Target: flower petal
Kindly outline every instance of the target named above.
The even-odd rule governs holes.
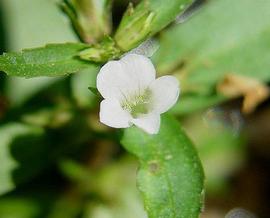
[[[159,130],[160,126],[160,115],[158,114],[150,113],[135,119],[131,119],[133,120],[131,122],[135,124],[137,126],[145,131],[150,134],[157,134]]]
[[[105,98],[116,98],[120,100],[127,98],[129,95],[133,95],[148,87],[151,82],[155,80],[155,70],[153,65],[149,59],[141,55],[129,54],[124,57],[118,61],[111,61],[104,65],[101,69],[97,77],[97,88],[101,94]]]
[[[127,111],[123,110],[118,100],[116,99],[106,99],[102,101],[100,105],[100,112],[99,114],[100,118],[100,122],[108,126],[116,128],[126,128],[131,126],[131,124],[130,122],[132,118],[130,114]]]
[[[171,76],[162,76],[154,81],[149,87],[151,91],[152,95],[152,102],[153,112],[160,113],[160,114],[165,112],[168,110],[176,103],[180,93],[179,83],[177,79],[175,77]]]
[[[129,54],[125,56],[120,60],[124,66],[124,70],[128,72],[129,72],[129,74],[135,78],[135,80],[139,81],[140,88],[145,88],[150,85],[149,84],[155,80],[156,76],[156,72],[155,68],[150,59],[142,55],[134,54]]]

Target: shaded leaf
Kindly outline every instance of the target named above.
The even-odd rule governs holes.
[[[30,174],[30,171],[34,171],[39,162],[35,162],[35,167],[31,167],[29,172],[22,171],[20,176],[14,174],[16,173],[14,172],[20,168],[20,160],[24,155],[24,160],[28,159],[31,155],[31,152],[35,152],[32,145],[36,146],[36,149],[38,149],[40,145],[33,144],[36,142],[36,137],[42,135],[42,129],[37,128],[17,123],[11,123],[1,127],[0,130],[0,158],[1,162],[0,169],[0,195],[15,188],[16,183],[14,179],[15,175],[18,180],[22,180]],[[21,153],[20,150],[21,146],[14,144],[16,139],[23,136],[27,136],[28,140],[27,149]],[[24,139],[20,143],[23,141],[26,142]],[[24,164],[28,165],[26,162]],[[29,152],[29,154],[26,153]]]
[[[150,135],[135,127],[125,130],[122,142],[123,146],[131,153],[137,156],[140,162],[140,166],[137,177],[138,187],[142,194],[144,201],[146,211],[147,210],[149,218],[177,218],[198,217],[202,206],[202,197],[204,178],[202,167],[196,151],[191,142],[181,129],[177,121],[165,114],[162,118],[160,132],[156,135]]]

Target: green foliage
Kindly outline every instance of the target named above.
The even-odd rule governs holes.
[[[45,43],[54,42],[52,43],[75,42],[76,40],[75,35],[64,18],[63,14],[59,12],[59,8],[52,1],[36,0],[2,0],[0,6],[3,10],[3,19],[1,19],[5,25],[4,32],[0,32],[7,36],[6,43],[6,51],[19,51],[25,48],[42,47]],[[32,97],[52,84],[64,77],[39,77],[32,79],[27,79],[19,77],[7,77],[5,83],[3,86],[7,98],[11,106],[20,106]],[[39,19],[32,19],[36,17]],[[25,25],[25,24],[27,24],[27,29]]]
[[[9,218],[33,218],[38,217],[39,213],[39,207],[35,201],[28,199],[20,198],[8,197],[10,198],[2,199],[0,201],[0,213],[2,217]]]
[[[42,151],[42,146],[38,143],[39,139],[42,134],[42,129],[40,129],[26,125],[17,123],[10,123],[0,127],[0,157],[1,161],[0,172],[0,184],[1,182],[0,191],[0,195],[15,188],[16,184],[21,182],[25,180],[25,178],[31,176],[36,170],[40,170],[38,166],[40,161],[36,161],[38,160],[34,157],[38,157],[39,152]],[[34,164],[32,162],[33,160],[36,166],[29,168],[25,166]]]
[[[59,160],[59,158],[71,154],[75,156],[81,150],[84,145],[83,142],[91,139],[92,134],[89,130],[89,126],[86,125],[85,117],[79,115],[75,118],[63,110],[55,111],[40,112],[40,114],[31,114],[26,115],[22,118],[25,122],[34,123],[34,125],[18,123],[12,123],[0,126],[0,136],[1,140],[0,145],[0,152],[2,164],[0,168],[1,184],[0,195],[15,188],[23,183],[27,182],[41,173],[47,168]],[[51,126],[51,128],[45,129],[37,126]]]
[[[0,71],[4,71],[6,73],[11,76],[19,76],[29,78],[29,77],[46,76],[58,76],[65,75],[76,72],[89,67],[90,64],[79,59],[77,56],[79,52],[87,47],[87,45],[79,43],[68,43],[64,44],[50,44],[45,47],[41,48],[30,49],[24,50],[20,53],[7,53],[0,56]]]
[[[227,99],[225,96],[219,95],[212,95],[208,96],[200,95],[193,95],[195,94],[188,95],[188,94],[181,97],[179,98],[181,98],[174,106],[171,110],[172,113],[174,114],[181,115],[183,116],[209,107],[214,106],[226,100]]]
[[[25,77],[46,76],[56,76],[73,73],[83,69],[87,67],[87,64],[78,58],[78,53],[82,50],[86,50],[80,53],[80,58],[96,62],[104,62],[111,59],[119,57],[124,52],[130,50],[138,45],[173,21],[177,15],[185,9],[191,2],[191,0],[173,0],[169,4],[161,1],[143,1],[133,12],[133,9],[128,10],[125,15],[115,36],[115,41],[105,39],[99,44],[93,46],[93,48],[87,48],[87,46],[83,44],[61,44],[49,45],[44,48],[38,48],[29,50],[25,50],[21,53],[10,53],[0,56],[0,71],[5,71],[8,75]],[[71,4],[67,0],[64,8],[69,15],[81,37],[91,41],[89,38],[89,32],[78,23],[76,21],[79,17],[76,18],[76,10],[81,11],[81,7],[75,7],[78,3]],[[90,19],[91,17],[85,15],[84,13],[92,13],[85,11],[83,12],[85,18]],[[105,7],[107,4],[105,1]]]
[[[112,0],[63,0],[61,6],[66,13],[69,17],[72,23],[73,27],[81,40],[88,43],[95,43],[101,40],[105,35],[109,35],[111,31],[111,14]]]
[[[91,87],[95,87],[96,85],[95,83],[97,74],[99,69],[95,66],[91,67],[91,68],[84,70],[81,72],[73,75],[72,79],[71,77],[71,82],[72,94],[75,99],[77,103],[80,107],[91,107],[95,106],[96,101],[95,99],[96,95],[91,92],[88,88]]]
[[[177,26],[166,32],[161,39],[161,47],[155,58],[161,71],[165,71],[179,63],[184,61],[185,79],[182,80],[190,86],[194,87],[196,85],[198,89],[208,89],[219,80],[227,73],[235,73],[247,76],[252,76],[265,81],[270,77],[267,69],[268,67],[269,53],[267,52],[269,47],[270,33],[268,30],[270,26],[270,12],[266,9],[270,6],[270,2],[264,2],[258,4],[251,0],[241,0],[237,1],[229,0],[218,0],[216,1],[211,1],[207,4],[188,22]],[[225,9],[229,13],[222,13]]]
[[[6,46],[5,48],[9,51],[19,51],[25,48],[29,48],[40,47],[48,43],[76,42],[75,34],[69,26],[66,21],[64,15],[60,12],[58,7],[55,1],[33,0],[1,0],[0,6],[3,11],[3,17],[1,17],[4,25],[4,32],[1,32],[1,36],[3,33],[6,37]]]
[[[56,10],[56,6],[43,0],[3,0],[5,6],[10,5],[6,17],[10,50],[18,50],[22,47],[31,47],[58,41],[62,44],[50,44],[44,47],[29,49],[17,53],[13,52],[0,56],[0,69],[10,76],[1,81],[0,110],[0,196],[0,216],[13,216],[17,218],[56,217],[133,218],[146,216],[135,185],[137,162],[132,159],[121,159],[128,155],[120,149],[115,132],[100,124],[98,117],[98,92],[95,86],[96,77],[100,65],[93,62],[102,63],[119,57],[160,31],[184,12],[194,0],[143,0],[134,8],[130,5],[117,29],[113,31],[110,21],[110,0],[65,0],[68,7],[66,11],[82,41],[93,44],[78,43]],[[185,115],[210,106],[214,106],[228,99],[215,91],[217,85],[227,73],[249,76],[264,82],[270,82],[269,70],[270,20],[269,3],[265,1],[257,2],[250,0],[210,0],[194,17],[182,24],[172,26],[160,33],[160,48],[154,58],[160,74],[171,73],[180,78],[182,94],[179,101],[171,111],[177,115]],[[203,205],[204,177],[200,157],[205,168],[207,179],[206,186],[213,191],[220,191],[228,178],[242,164],[244,151],[242,145],[244,141],[231,129],[205,126],[205,117],[184,126],[198,150],[199,158],[195,148],[175,119],[168,115],[163,115],[160,132],[156,135],[149,135],[135,127],[124,130],[122,144],[128,152],[136,156],[140,165],[137,176],[137,185],[142,195],[149,218],[197,218]],[[27,195],[33,191],[42,196],[51,185],[51,180],[56,176],[57,201],[54,196],[48,196],[48,201],[52,204],[51,208],[46,208],[46,216],[38,210],[47,206],[36,199],[27,199]],[[51,78],[27,80],[11,76],[26,77],[25,78],[47,76]],[[36,181],[41,190],[36,190],[32,186]],[[78,73],[66,78],[58,77],[76,72]],[[114,36],[106,36],[112,32],[116,32]],[[66,41],[76,41],[73,43],[62,43]],[[24,28],[29,22],[30,28]]]
[[[242,167],[245,160],[246,153],[245,138],[241,133],[242,124],[241,115],[238,111],[232,110],[227,111],[221,108],[214,108],[202,113],[193,114],[187,117],[184,122],[183,125],[188,135],[195,144],[204,168],[206,180],[205,184],[208,195],[224,193],[229,186],[228,179],[233,174]]]
[[[161,30],[175,19],[177,15],[181,14],[194,0],[175,0],[171,1],[157,0],[144,0],[134,9],[132,5],[127,10],[114,37],[118,46],[124,51],[128,51],[137,46],[151,36],[152,36]]]
[[[103,63],[109,60],[119,58],[123,53],[117,46],[115,42],[112,38],[107,36],[108,37],[104,37],[103,41],[98,44],[92,46],[80,52],[80,55],[79,55],[81,59],[100,63]]]
[[[199,158],[193,145],[181,129],[177,121],[171,117],[164,115],[162,119],[160,132],[156,135],[149,135],[135,127],[125,130],[122,142],[123,146],[131,153],[139,158],[140,166],[137,178],[138,183],[138,187],[142,194],[144,199],[145,207],[148,213],[149,218],[193,218],[198,217],[202,207],[203,197],[203,189],[204,177],[203,172]]]
[[[7,77],[6,79],[6,83],[4,89],[5,89],[5,93],[8,99],[11,106],[20,106],[36,94],[41,91],[60,80],[64,78],[58,77],[46,77],[40,78],[42,77],[37,77],[30,79],[23,78],[19,77]],[[16,87],[16,89],[13,88]]]
[[[186,109],[180,107],[186,107],[184,103],[185,94],[193,93],[193,102],[202,102],[202,107],[210,106],[213,98],[217,98],[215,92],[216,85],[223,79],[226,74],[238,74],[254,78],[266,82],[270,80],[269,66],[270,20],[270,13],[268,9],[270,5],[268,1],[255,2],[251,0],[241,0],[237,1],[231,0],[218,0],[214,1],[210,1],[196,14],[187,22],[173,27],[162,35],[160,39],[160,49],[154,57],[154,59],[158,66],[159,72],[164,73],[174,70],[181,78],[182,98],[183,102],[178,106],[180,112]],[[191,99],[190,95],[186,95],[190,103]],[[200,100],[205,97],[205,102]]]

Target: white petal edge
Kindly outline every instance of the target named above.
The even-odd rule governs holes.
[[[150,60],[142,55],[128,54],[118,61],[110,61],[103,66],[97,76],[97,88],[101,94],[105,98],[116,98],[122,100],[130,95],[134,95],[149,86],[155,79],[156,72],[154,67]]]
[[[145,115],[135,119],[132,119],[132,121],[130,121],[138,127],[142,129],[146,132],[150,134],[157,134],[159,132],[160,126],[160,115],[158,114],[151,113],[146,115]]]
[[[128,82],[130,79],[127,73],[124,72],[121,63],[118,61],[110,61],[104,65],[100,70],[100,71],[97,76],[97,88],[100,93],[105,99],[107,98],[111,98],[122,99],[123,95],[123,93],[127,93],[131,91],[128,89],[134,89],[133,85]]]
[[[130,122],[132,118],[130,114],[127,111],[123,110],[118,100],[116,99],[106,99],[102,101],[100,105],[100,112],[99,114],[100,118],[100,122],[108,126],[116,128],[126,128],[131,126],[131,122]]]
[[[179,81],[173,76],[163,76],[153,81],[149,87],[150,91],[151,89],[152,97],[152,102],[153,112],[156,113],[163,113],[167,111],[177,102],[180,92]]]

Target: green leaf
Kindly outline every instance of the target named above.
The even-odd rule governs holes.
[[[124,51],[128,51],[133,48],[137,46],[151,36],[155,34],[161,30],[169,24],[191,4],[194,0],[172,0],[168,1],[160,0],[144,0],[134,9],[132,5],[128,9],[125,14],[115,35],[115,39],[119,47]]]
[[[79,71],[87,68],[91,66],[91,63],[80,60],[77,56],[80,51],[88,47],[86,44],[76,43],[66,43],[64,44],[50,44],[44,47],[24,50],[19,53],[6,53],[0,56],[0,70],[6,73],[11,76],[18,76],[27,78],[41,76],[60,76],[65,75]]]
[[[59,43],[66,42],[75,42],[76,38],[74,34],[67,24],[65,19],[62,18],[65,16],[59,13],[59,9],[54,1],[34,0],[2,0],[0,4],[3,10],[3,20],[5,28],[5,35],[8,35],[6,48],[10,51],[19,51],[23,48],[28,48],[39,47],[49,42]],[[16,106],[20,105],[43,89],[64,78],[55,78],[41,77],[33,79],[28,79],[16,77],[7,77],[5,84],[5,94],[8,98],[9,103]],[[38,17],[38,19],[33,19],[33,17]],[[24,27],[27,22],[27,28]]]
[[[124,131],[122,142],[123,146],[131,153],[137,156],[140,162],[140,166],[137,177],[138,187],[142,194],[144,199],[145,209],[147,210],[149,218],[193,218],[198,217],[202,206],[204,175],[200,160],[196,151],[192,143],[181,129],[177,121],[168,115],[162,117],[160,132],[156,135],[149,135],[134,126]]]
[[[155,60],[159,67],[159,71],[167,72],[181,63],[183,67],[179,70],[182,75],[182,92],[196,92],[202,94],[208,94],[215,90],[216,84],[223,79],[226,74],[238,74],[264,81],[270,81],[269,64],[270,55],[269,51],[270,45],[270,1],[240,0],[236,1],[232,0],[217,0],[211,1],[202,8],[201,11],[188,22],[177,26],[166,32],[161,38],[161,47],[155,57]]]
[[[40,163],[36,162],[28,163],[31,162],[31,153],[33,154],[40,148],[38,144],[35,145],[37,137],[41,136],[43,132],[42,129],[21,124],[17,123],[12,123],[4,125],[0,129],[0,158],[1,162],[0,169],[0,195],[15,188],[17,182],[23,180],[35,171],[36,166]],[[31,164],[35,163],[35,167],[28,168],[29,171],[26,171],[22,170],[25,167],[19,165],[21,160],[23,160],[25,165]],[[21,148],[20,143],[24,143],[22,142],[27,142],[27,147],[24,151],[20,150]],[[20,168],[21,172],[16,171]],[[32,145],[36,146],[34,149]],[[20,138],[20,140],[17,139]]]

